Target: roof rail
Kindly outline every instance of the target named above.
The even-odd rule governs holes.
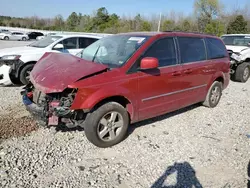
[[[205,33],[203,32],[204,33],[200,32],[196,32],[188,31],[174,30],[175,31],[171,30],[166,30],[168,31],[162,31],[165,32],[180,32],[184,33],[197,34],[210,35],[215,36],[217,35]]]

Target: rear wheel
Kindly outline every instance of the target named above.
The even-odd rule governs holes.
[[[247,63],[245,62],[241,64],[237,66],[237,67],[233,76],[233,80],[244,83],[247,82],[248,78],[249,80],[250,74],[250,63]]]
[[[117,144],[122,141],[125,137],[127,133],[129,122],[129,118],[128,113],[124,107],[118,103],[114,102],[110,102],[101,106],[91,113],[88,114],[85,121],[84,128],[87,139],[96,146],[99,147],[103,148],[110,147]]]
[[[4,40],[9,40],[9,38],[10,37],[6,36],[5,35]]]
[[[22,41],[26,41],[27,39],[28,38],[24,37],[23,36]]]
[[[34,66],[34,64],[29,64],[24,67],[23,68],[20,73],[20,81],[23,83],[21,84],[27,85],[29,83],[30,79],[30,74]]]
[[[209,89],[208,93],[207,94],[206,99],[203,103],[204,106],[211,108],[213,108],[217,106],[221,98],[222,94],[222,83],[217,81],[215,81],[211,86]]]

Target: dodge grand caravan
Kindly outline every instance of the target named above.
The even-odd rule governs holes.
[[[79,57],[67,54],[46,53],[35,66],[31,73],[30,82],[21,93],[27,109],[36,117],[48,126],[65,125],[70,128],[78,126],[83,127],[88,140],[98,147],[110,147],[122,141],[126,135],[129,124],[164,114],[200,102],[204,105],[211,108],[216,107],[220,100],[223,90],[228,86],[230,78],[230,60],[224,44],[219,38],[212,36],[192,33],[174,32],[142,32],[134,33],[119,34],[103,38],[92,44],[83,51]]]

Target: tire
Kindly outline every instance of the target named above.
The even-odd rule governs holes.
[[[85,133],[87,138],[90,142],[96,146],[101,148],[105,148],[113,146],[121,142],[125,137],[127,133],[128,129],[129,121],[129,117],[128,113],[124,107],[118,103],[114,102],[111,102],[104,104],[92,112],[87,115],[84,126]],[[113,132],[112,129],[112,123],[108,124],[105,124],[107,123],[112,119],[112,115],[115,115],[114,122],[113,126],[119,126],[118,128],[113,127]],[[110,132],[111,132],[115,133],[114,134],[113,140]],[[101,134],[102,130],[104,134],[102,136]],[[104,123],[100,123],[102,119]],[[116,122],[120,122],[119,124]]]
[[[235,80],[235,81],[244,83],[247,82],[248,78],[249,80],[250,74],[250,63],[247,63],[245,62],[241,64],[237,66],[237,67],[233,76],[233,80]]]
[[[23,36],[22,41],[26,41],[27,39],[28,38],[24,37]]]
[[[209,108],[213,108],[217,106],[221,98],[222,94],[222,83],[217,81],[215,81],[211,86],[208,91],[206,98],[206,99],[203,103],[203,105]]]
[[[5,35],[4,40],[9,40],[9,38],[10,37],[6,36]]]
[[[29,77],[28,76],[30,71],[33,69],[34,65],[35,64],[29,64],[24,67],[22,69],[20,73],[20,81],[23,83],[21,84],[27,85],[29,82]]]

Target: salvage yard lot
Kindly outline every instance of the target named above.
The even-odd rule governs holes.
[[[80,187],[133,187],[137,188],[144,187],[160,187],[164,182],[166,186],[176,184],[181,187],[195,185],[212,188],[246,187],[247,177],[247,168],[250,150],[250,139],[245,135],[250,134],[250,81],[244,84],[231,82],[229,86],[223,93],[222,99],[217,107],[212,109],[197,105],[166,115],[132,125],[129,136],[121,143],[111,148],[105,149],[97,148],[87,141],[83,131],[76,130],[72,131],[39,128],[38,129],[24,108],[21,102],[20,92],[22,87],[0,87],[0,131],[9,126],[13,128],[22,127],[17,136],[26,133],[25,126],[29,126],[27,131],[36,130],[24,136],[5,139],[1,139],[0,154],[0,187]],[[27,42],[0,41],[0,48],[25,45]]]

